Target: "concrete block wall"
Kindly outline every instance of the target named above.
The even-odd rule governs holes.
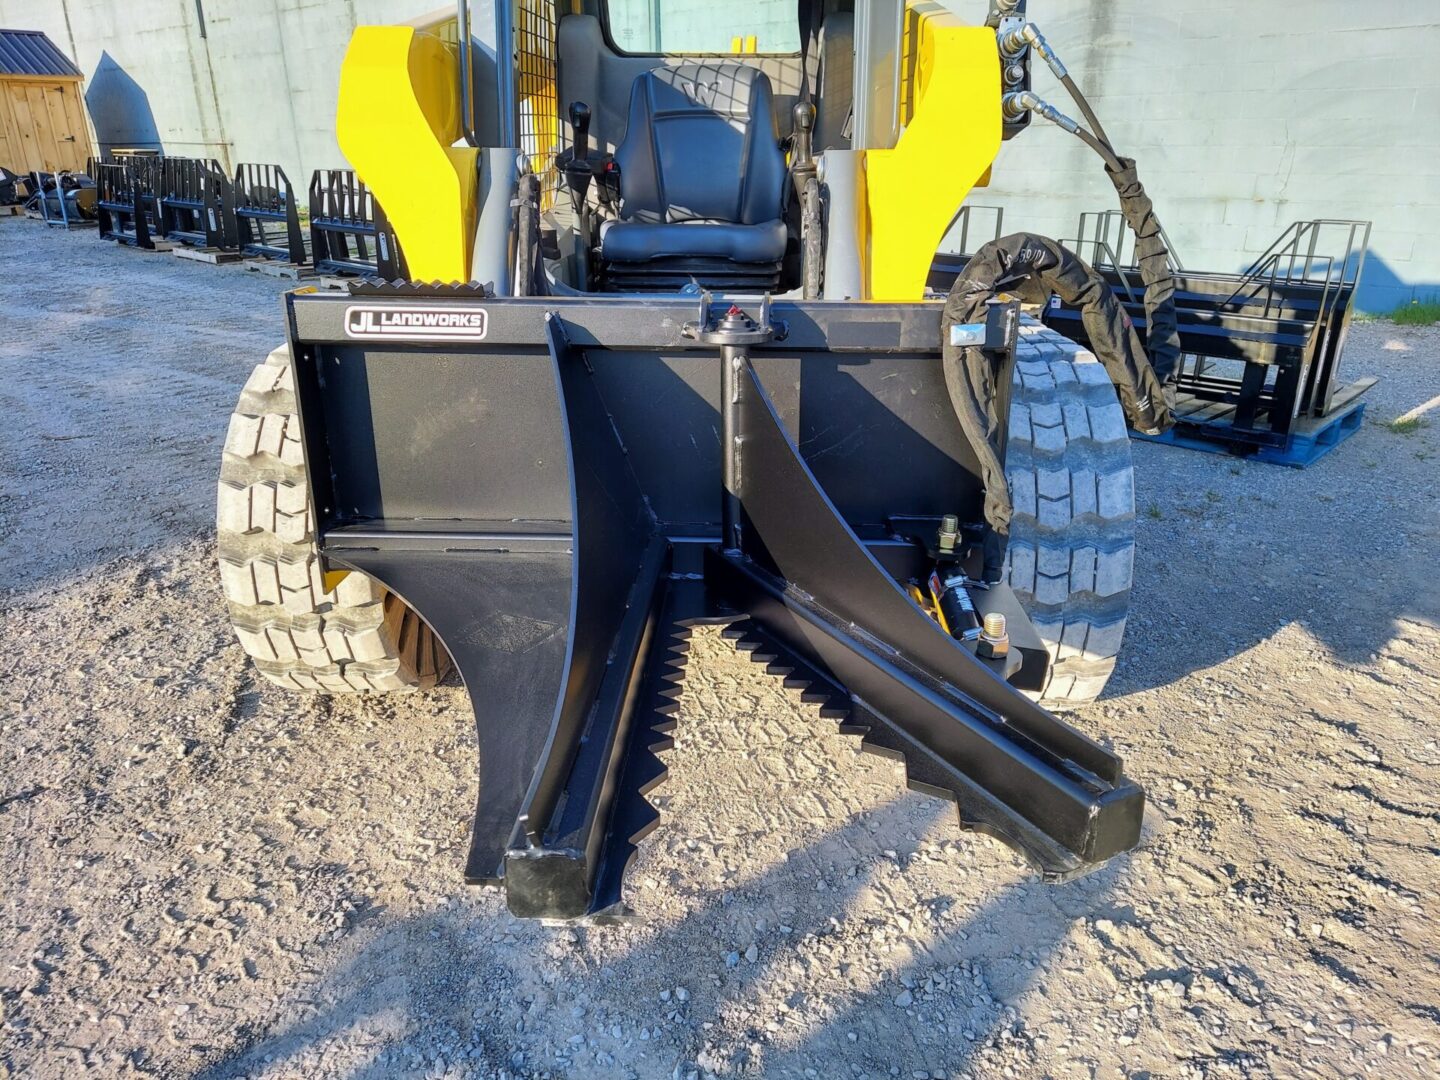
[[[230,171],[240,161],[279,163],[298,187],[306,184],[313,169],[345,166],[334,132],[339,66],[353,28],[362,23],[396,23],[444,7],[443,0],[133,0],[0,0],[0,27],[42,30],[75,61],[86,77],[86,99],[100,147],[150,147],[178,156],[218,158]],[[488,0],[476,3],[477,19],[489,20]]]
[[[1357,218],[1375,222],[1359,300],[1362,309],[1385,313],[1410,300],[1440,297],[1440,4],[1398,0],[1100,0],[1030,0],[1027,9],[1089,99],[1118,150],[1135,159],[1162,221],[1187,268],[1238,270],[1260,253],[1296,219]],[[1074,237],[1080,211],[1115,207],[1114,192],[1097,157],[1076,138],[1038,119],[1027,132],[1002,147],[989,188],[975,191],[968,202],[1004,206],[1006,231],[1032,230],[1060,238]],[[1035,90],[1065,113],[1080,117],[1068,95],[1041,62],[1034,76]],[[962,17],[975,14],[973,0],[945,0]]]

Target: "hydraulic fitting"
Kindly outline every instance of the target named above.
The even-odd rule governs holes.
[[[1027,47],[1033,47],[1051,69],[1057,79],[1063,80],[1069,72],[1033,22],[1027,23],[1020,27],[999,34],[999,45],[1002,56],[1008,59],[1021,55]]]
[[[1022,5],[1022,0],[990,0],[989,10],[986,21],[986,26],[997,27],[1005,21],[1016,21],[1024,16],[1019,10]]]
[[[1017,120],[1028,110],[1032,110],[1063,129],[1073,134],[1079,131],[1079,124],[1029,90],[1003,94],[1002,99],[1002,109],[1004,117],[1008,120]]]

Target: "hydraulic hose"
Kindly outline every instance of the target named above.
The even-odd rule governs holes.
[[[1068,72],[1059,79],[1080,109],[1085,121],[1098,140],[1113,154],[1113,146],[1103,128],[1099,119],[1078,87]]]
[[[1018,57],[1028,46],[1043,58],[1079,108],[1089,131],[1029,91],[1003,95],[1005,115],[1014,118],[1029,109],[1076,135],[1105,161],[1106,171],[1116,189],[1122,213],[1135,238],[1135,257],[1145,289],[1146,339],[1152,365],[1162,383],[1170,383],[1179,367],[1181,352],[1174,301],[1175,286],[1162,229],[1152,203],[1139,180],[1135,160],[1119,156],[1091,106],[1056,53],[1032,22],[999,36],[999,47],[1004,58]]]
[[[1147,319],[1146,340],[1152,366],[1162,384],[1171,384],[1179,367],[1181,351],[1174,297],[1176,289],[1170,266],[1170,255],[1152,203],[1139,179],[1134,159],[1122,158],[1118,169],[1107,164],[1107,172],[1120,200],[1122,212],[1135,238],[1134,250],[1144,288],[1143,302]]]
[[[1081,126],[1074,120],[1031,91],[1019,91],[1005,94],[1002,100],[1003,111],[1007,117],[1015,118],[1027,111],[1034,111],[1058,126],[1082,139],[1105,161],[1107,166],[1117,170],[1122,167],[1121,162],[1110,147]]]
[[[1080,109],[1085,121],[1100,143],[1113,154],[1113,147],[1098,118],[1057,54],[1033,22],[1022,26],[1003,35],[1000,40],[1000,47],[1003,55],[1008,58],[1018,58],[1028,46],[1032,48],[1047,64],[1054,75],[1062,84]]]
[[[1016,233],[985,244],[970,259],[950,289],[942,314],[942,363],[948,392],[959,423],[977,457],[985,493],[984,515],[989,529],[985,549],[986,564],[998,565],[1004,554],[1013,508],[1005,478],[1001,445],[997,364],[981,348],[951,345],[950,326],[983,321],[986,301],[1004,291],[1031,302],[1042,302],[1052,292],[1079,309],[1091,350],[1106,368],[1131,426],[1146,432],[1159,432],[1174,424],[1160,384],[1133,326],[1107,283],[1086,263],[1054,240],[1034,234]]]
[[[1105,162],[1107,168],[1118,171],[1122,166],[1120,160],[1102,139],[1092,134],[1082,127],[1077,127],[1075,133],[1093,149]]]

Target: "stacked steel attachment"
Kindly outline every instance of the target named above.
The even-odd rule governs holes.
[[[465,874],[471,882],[500,882],[516,915],[563,919],[625,916],[621,879],[637,843],[659,819],[647,796],[663,778],[691,628],[711,623],[870,750],[903,761],[911,786],[956,801],[962,822],[1016,846],[1052,881],[1078,875],[1137,843],[1144,799],[1117,756],[1039,707],[1022,691],[1042,686],[1050,658],[1013,593],[1003,583],[977,588],[980,528],[944,515],[980,503],[974,456],[944,401],[938,305],[833,303],[662,299],[456,298],[423,304],[382,290],[369,295],[290,294],[291,352],[316,532],[326,569],[363,571],[414,608],[445,644],[469,693],[478,726],[480,795]],[[910,593],[941,566],[984,624],[981,633],[951,634]],[[989,340],[1008,386],[1014,358],[1010,341]],[[426,454],[386,433],[425,430]]]
[[[270,260],[296,267],[305,266],[309,260],[305,234],[301,226],[298,197],[284,170],[277,165],[242,163],[237,168],[233,184],[233,207],[236,241],[242,256]]]
[[[96,183],[97,197],[96,204],[100,238],[143,249],[154,249],[161,230],[161,217],[158,199],[159,182],[159,158],[127,156],[122,158],[91,159],[87,171]]]
[[[242,162],[230,178],[215,159],[126,155],[90,160],[85,183],[93,178],[95,209],[101,238],[144,249],[174,248],[199,261],[220,262],[249,259],[250,265],[276,267],[295,278],[304,270],[352,278],[404,279],[405,261],[386,215],[365,184],[350,170],[322,169],[313,173],[307,196],[296,190],[279,165]],[[308,225],[302,221],[302,200],[308,203]]]
[[[313,174],[309,191],[309,214],[313,267],[317,273],[377,277],[387,280],[407,277],[397,241],[383,210],[364,182],[352,170],[322,169]]]
[[[1365,377],[1346,384],[1338,376],[1371,228],[1369,221],[1315,219],[1294,223],[1242,271],[1196,271],[1182,265],[1166,237],[1175,289],[1174,306],[1182,356],[1171,380],[1176,426],[1157,440],[1201,449],[1222,450],[1303,468],[1360,428],[1365,393],[1377,380]],[[1133,242],[1120,211],[1082,213],[1076,239],[1062,240],[1104,278],[1144,341],[1149,326]],[[997,207],[965,207],[959,223],[961,254],[937,256],[928,284],[943,292],[970,260],[974,233],[990,231],[971,222],[971,212],[992,214],[994,237],[1002,232],[1003,214]],[[1043,314],[1046,322],[1078,344],[1091,347],[1080,309],[1056,299]]]
[[[176,157],[158,158],[159,175],[158,198],[162,238],[174,243],[218,253],[233,253],[236,247],[231,181],[217,160]]]

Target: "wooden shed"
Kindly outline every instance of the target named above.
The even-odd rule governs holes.
[[[84,170],[93,152],[83,96],[83,77],[79,69],[40,31],[0,29],[0,165],[20,173],[32,171]]]

